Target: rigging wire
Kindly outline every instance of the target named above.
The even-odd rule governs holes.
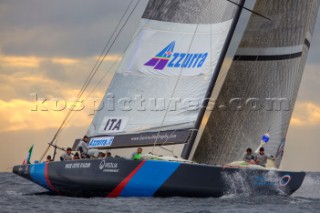
[[[189,53],[191,49],[191,47],[195,38],[195,36],[197,32],[199,25],[199,24],[197,24],[191,40],[188,48],[188,52],[186,53]],[[180,80],[183,69],[184,68],[181,68],[179,74],[178,78],[170,98],[171,100],[174,94],[178,84]],[[166,111],[162,121],[161,126],[163,126],[164,121],[167,115],[170,105],[170,100]],[[156,143],[160,134],[160,132],[159,130],[153,146],[152,152],[152,154],[155,148],[156,144]],[[166,139],[159,147],[164,149],[164,148],[160,146],[162,146],[166,144],[169,138],[168,136]],[[170,135],[170,136],[174,134],[176,130],[174,130]],[[173,151],[171,152],[174,156]],[[173,144],[173,148],[174,150],[174,146]],[[208,4],[210,4],[209,2]],[[198,23],[198,21],[196,22]]]
[[[130,43],[132,43],[138,36],[142,31],[143,29],[142,27],[134,36],[131,40],[131,41],[128,46],[123,50],[117,59],[118,60],[115,60],[113,64],[109,67],[105,73],[96,84],[94,87],[87,96],[84,100],[83,102],[86,102],[93,93],[103,81],[107,76],[109,73],[115,66],[116,65],[120,66],[120,64],[118,64],[119,60],[123,57],[130,46]],[[66,123],[66,124],[71,121],[71,120],[76,114],[77,113],[73,113],[71,117],[70,117]],[[150,21],[149,19],[148,22]]]
[[[272,21],[273,20],[261,14],[249,9],[249,8],[242,6],[237,3],[230,0],[225,0],[235,5],[239,6],[239,7],[252,13],[268,20]],[[218,80],[216,84],[218,84],[223,80],[224,80],[227,75],[227,72],[223,74],[224,76],[224,78],[221,74],[222,77]],[[236,60],[231,60],[234,61],[238,61],[239,59],[240,58],[236,58]],[[230,67],[229,68],[230,70]]]
[[[171,95],[171,98],[168,100],[172,99],[175,92],[178,84],[180,80],[183,69],[184,68],[181,68],[179,73],[178,78],[176,82],[175,86]],[[191,49],[191,47],[193,43],[195,36],[199,26],[199,24],[197,24],[191,40],[189,45],[187,53],[189,53]],[[170,105],[170,101],[169,101],[167,109],[161,123],[161,126],[163,126],[165,118],[166,118]],[[160,131],[158,131],[157,136],[154,143],[153,147],[152,152],[153,153],[158,139],[160,135]]]
[[[167,136],[166,140],[158,147],[169,152],[174,156],[174,149],[176,144],[173,144],[172,146],[172,150],[167,149],[161,146],[167,145],[166,144],[168,141],[170,136],[172,136],[176,131],[176,128],[170,135],[168,138]],[[212,46],[212,36],[210,36],[210,47]],[[210,35],[212,35],[212,24],[210,27]],[[199,129],[190,129],[190,131],[199,131]],[[212,60],[210,56],[210,64],[212,63]],[[210,54],[211,56],[211,53],[212,49],[210,48]],[[211,5],[210,3],[210,7],[211,9]],[[170,145],[172,144],[167,144]]]
[[[125,25],[126,25],[133,13],[136,9],[140,2],[140,0],[137,1],[133,8],[128,16],[120,29],[119,28],[120,25],[127,13],[131,7],[133,2],[133,0],[130,3],[123,15],[116,29],[108,41],[94,66],[91,71],[84,84],[78,94],[76,100],[69,110],[67,114],[53,138],[49,144],[49,145],[42,156],[41,155],[40,161],[42,161],[44,157],[49,150],[49,149],[53,144],[56,139],[64,127],[70,115],[73,111],[73,110],[76,106],[84,92],[85,91],[100,67],[105,58],[109,53],[119,35],[122,31]],[[111,41],[113,37],[115,37],[112,42]]]
[[[103,62],[104,58],[102,55],[106,54],[104,53],[107,47],[108,47],[111,40],[114,36],[115,32],[118,31],[121,21],[122,23],[123,18],[127,12],[131,5],[130,3],[126,11],[123,15],[120,21],[117,26],[112,35],[109,39],[103,50],[97,60],[92,70],[99,69],[100,65]],[[69,116],[68,119],[65,124],[64,127],[69,123],[76,114],[77,113],[73,113],[70,118]],[[95,89],[96,89],[97,85],[96,85],[89,95],[81,102],[84,103],[86,103],[85,102]],[[113,68],[113,66],[112,65],[108,70],[104,76],[105,77],[106,77],[109,70]],[[56,137],[56,141],[55,145],[58,143],[57,139]],[[61,129],[60,134],[62,133],[63,129]],[[100,78],[99,84],[101,83],[101,79]],[[96,68],[98,64],[99,64],[99,67],[97,68]],[[114,65],[116,63],[112,64]],[[131,3],[133,2],[132,0]],[[91,74],[90,72],[90,74],[89,77]]]
[[[262,17],[271,21],[272,21],[271,19],[267,17],[252,10],[250,10],[250,9],[239,4],[230,0],[225,0],[235,5],[252,13]],[[220,84],[226,77],[228,73],[228,72],[224,73],[221,73],[219,78],[216,83],[216,85]],[[240,58],[236,58],[236,60],[233,59],[231,63],[230,62],[230,66],[233,62],[234,61],[238,61],[239,59]],[[215,102],[217,99],[216,97]],[[230,68],[229,66],[229,70]],[[211,10],[211,7],[210,8]]]
[[[225,0],[227,1],[235,5],[236,5],[241,8],[250,12],[254,14],[270,21],[271,21],[273,20],[259,13],[254,11],[239,4],[230,0]]]

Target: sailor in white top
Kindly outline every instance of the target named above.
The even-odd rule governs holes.
[[[69,147],[67,148],[65,153],[61,155],[60,159],[61,161],[72,160],[72,153],[71,155],[72,149]]]
[[[99,154],[99,150],[95,149],[89,149],[88,145],[89,141],[89,138],[86,136],[84,136],[82,140],[80,142],[77,148],[77,150],[79,150],[81,154],[85,154],[90,156],[91,157],[97,158]]]
[[[256,155],[255,160],[258,165],[265,167],[267,162],[267,159],[271,159],[274,160],[274,158],[273,157],[268,155],[264,153],[264,149],[262,146],[259,150],[259,153]]]

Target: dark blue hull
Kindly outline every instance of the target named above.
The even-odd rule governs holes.
[[[276,194],[281,193],[290,195],[300,187],[305,177],[305,172],[274,171],[242,168],[226,168],[219,166],[212,166],[197,164],[193,164],[174,162],[149,160],[145,161],[137,161],[113,158],[109,158],[102,160],[87,160],[56,162],[27,165],[18,165],[13,168],[14,173],[30,180],[52,192],[63,195],[76,196],[85,196],[126,197],[130,196],[157,197],[179,196],[206,197],[219,197],[229,193],[238,192],[244,192],[264,194]]]

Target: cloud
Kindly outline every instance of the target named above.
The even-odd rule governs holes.
[[[18,99],[14,99],[13,101],[7,102],[0,100],[0,114],[2,121],[0,124],[0,132],[12,131],[29,130],[41,130],[51,128],[58,128],[61,124],[67,112],[67,109],[61,110],[56,109],[62,109],[61,103],[64,103],[60,101],[60,105],[56,106],[54,102],[50,102],[47,104],[36,107],[37,105],[33,102]],[[67,128],[71,126],[76,127],[88,126],[92,118],[87,114],[85,110],[77,112],[74,120],[67,125]],[[66,108],[70,107],[71,102],[67,104]]]
[[[1,65],[4,67],[12,66],[17,67],[25,67],[34,68],[38,67],[41,59],[35,57],[31,57],[13,56],[1,56],[0,61]]]
[[[0,34],[1,39],[0,52],[7,55],[34,56],[61,57],[72,57],[79,58],[93,57],[99,54],[118,25],[121,17],[130,3],[130,1],[108,1],[94,0],[93,2],[81,1],[69,1],[67,2],[59,0],[50,2],[40,2],[33,0],[28,0],[20,4],[5,2],[0,3],[1,12],[0,16],[1,20],[0,25],[1,29]],[[142,14],[143,5],[145,4],[141,3],[139,8],[129,20],[121,35],[115,45],[112,52],[117,53],[127,47]]]
[[[311,102],[297,102],[294,111],[293,116],[290,123],[291,126],[305,126],[303,127],[310,126],[315,126],[320,125],[320,105],[317,105]]]
[[[319,92],[319,64],[307,64],[304,71],[298,94],[298,100],[302,102],[307,102],[311,100],[316,104],[320,105]]]
[[[35,93],[42,97],[51,98],[55,97],[66,98],[76,97],[90,72],[98,57],[86,58],[81,59],[73,58],[59,58],[15,56],[10,56],[0,55],[0,90],[6,92],[0,94],[0,100],[9,101],[13,99],[20,99],[29,100],[33,97],[29,95]],[[88,88],[87,92],[91,91],[96,84],[100,81],[102,81],[94,93],[101,95],[101,91],[105,91],[107,85],[114,73],[116,66],[110,71],[111,66],[118,63],[119,55],[109,55],[104,60],[96,75],[92,80],[91,86]]]
[[[55,83],[54,81],[43,77],[42,75],[34,75],[30,74],[29,76],[27,72],[16,72],[9,75],[5,75],[7,74],[0,73],[0,90],[5,92],[0,93],[0,99],[5,101],[9,101],[13,99],[21,99],[30,100],[30,93],[37,92],[47,94],[54,94],[58,95],[52,88]]]

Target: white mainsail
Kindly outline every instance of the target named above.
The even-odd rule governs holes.
[[[167,142],[180,143],[186,143],[191,131],[194,127],[200,111],[213,75],[218,71],[219,61],[224,57],[223,50],[234,19],[235,13],[239,10],[238,6],[227,1],[193,0],[173,0],[159,1],[151,0],[148,5],[132,42],[127,50],[106,94],[90,126],[87,134],[91,137],[109,137],[107,146],[124,147]],[[110,137],[115,139],[110,144]]]

